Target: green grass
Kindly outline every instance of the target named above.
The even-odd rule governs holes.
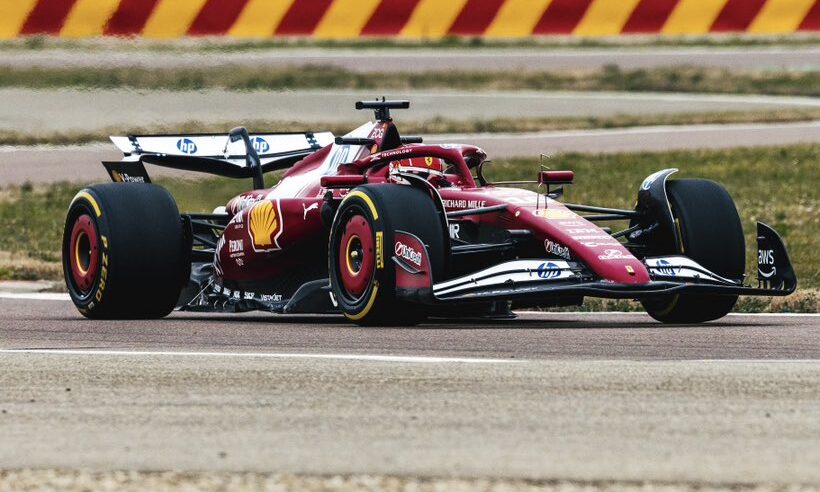
[[[712,112],[702,113],[627,115],[551,118],[506,118],[455,120],[437,117],[425,120],[399,122],[402,133],[425,135],[439,133],[504,133],[634,127],[638,126],[665,125],[793,122],[820,120],[820,109],[808,108],[793,108],[776,110],[735,112]],[[0,130],[0,145],[35,145],[39,144],[66,145],[108,141],[109,135],[122,134],[122,126],[80,131],[36,133]],[[320,131],[330,131],[337,135],[342,135],[359,126],[360,122],[317,122],[270,120],[252,120],[241,122],[252,132],[277,132],[309,130]],[[160,124],[144,127],[128,128],[130,134],[225,133],[237,123],[225,121],[219,122],[189,121],[179,124]]]
[[[39,89],[72,87],[87,88],[126,88],[144,90],[202,90],[210,88],[233,90],[338,89],[378,90],[427,89],[453,89],[474,91],[503,90],[645,91],[820,96],[820,71],[790,72],[767,71],[741,72],[723,69],[690,67],[669,67],[624,70],[614,64],[598,70],[552,72],[548,71],[500,72],[451,70],[419,72],[358,72],[330,66],[270,67],[229,67],[165,69],[159,70],[139,67],[87,68],[26,68],[0,67],[0,87],[20,87]]]
[[[566,189],[565,200],[569,202],[629,208],[634,204],[636,190],[645,176],[659,169],[677,166],[681,171],[675,178],[700,177],[715,180],[725,185],[735,200],[745,229],[747,242],[747,272],[755,273],[756,245],[754,238],[754,222],[759,219],[774,227],[784,238],[797,273],[802,294],[785,304],[754,298],[745,299],[739,308],[747,310],[781,309],[786,310],[817,310],[820,285],[820,256],[817,251],[820,234],[820,145],[800,145],[799,146],[608,155],[568,154],[555,156],[547,162],[552,169],[570,169],[576,172],[576,183]],[[0,253],[0,278],[59,277],[60,244],[65,210],[72,197],[81,188],[80,184],[59,183],[54,185],[13,187],[0,190]],[[250,186],[248,181],[208,178],[201,180],[157,180],[168,187],[177,199],[181,210],[208,212]],[[510,159],[497,161],[487,166],[487,175],[498,180],[534,179],[539,165],[536,159]],[[599,305],[623,309],[630,304],[592,303],[592,308]],[[275,176],[271,175],[268,182],[275,182]]]

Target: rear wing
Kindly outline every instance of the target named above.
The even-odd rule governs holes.
[[[232,142],[227,134],[181,134],[177,135],[143,135],[111,136],[111,140],[125,155],[124,160],[117,162],[104,162],[106,169],[111,173],[127,163],[148,163],[165,167],[212,174],[234,178],[253,177],[257,171],[248,167],[245,145],[241,140]],[[334,136],[331,132],[273,133],[250,134],[250,142],[258,154],[262,172],[266,172],[289,167],[311,153],[333,142]]]

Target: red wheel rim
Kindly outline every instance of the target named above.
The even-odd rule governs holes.
[[[72,229],[69,246],[69,259],[74,286],[82,293],[87,294],[92,289],[98,269],[98,237],[94,222],[89,215],[83,214],[76,219]]]
[[[339,244],[339,262],[338,266],[342,285],[345,291],[354,297],[359,297],[364,293],[371,282],[374,269],[375,259],[373,232],[368,220],[364,216],[356,214],[350,217],[347,222]]]

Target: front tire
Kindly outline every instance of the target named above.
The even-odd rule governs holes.
[[[338,208],[332,224],[329,245],[329,273],[332,292],[340,310],[350,320],[361,325],[414,325],[423,320],[427,313],[422,305],[408,303],[397,298],[395,268],[391,260],[396,229],[417,236],[426,246],[434,279],[440,278],[444,268],[444,231],[431,198],[421,190],[409,186],[392,185],[364,185],[356,188],[347,195]]]
[[[186,277],[187,260],[183,229],[178,210],[173,198],[166,190],[156,185],[131,183],[111,183],[91,186],[80,191],[70,204],[66,219],[63,240],[63,269],[68,292],[77,309],[86,317],[94,319],[148,319],[164,317],[173,310]]]
[[[741,280],[745,269],[745,243],[741,222],[734,203],[726,189],[713,181],[698,179],[671,180],[667,184],[667,193],[679,235],[679,240],[673,251],[665,251],[660,254],[680,254],[690,257],[707,269],[728,279]],[[679,294],[657,299],[649,299],[641,302],[650,316],[663,323],[696,323],[718,319],[730,312],[738,299],[737,295]]]

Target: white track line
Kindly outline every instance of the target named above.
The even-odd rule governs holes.
[[[0,349],[0,354],[17,354],[21,353],[32,354],[67,355],[130,356],[161,356],[184,357],[217,357],[240,358],[306,359],[316,359],[385,362],[414,363],[459,363],[480,364],[519,363],[524,361],[520,360],[478,358],[443,357],[404,356],[356,354],[321,354],[299,353],[262,353],[240,352],[201,352],[179,351],[138,351],[104,350],[50,349]]]
[[[576,311],[554,312],[524,311],[519,311],[514,314],[525,316],[536,317],[553,317],[563,315],[603,316],[616,315],[626,316],[630,315],[634,316],[639,315],[647,316],[646,313],[638,311],[631,312],[613,311]],[[731,316],[744,317],[748,316],[765,317],[820,317],[820,313],[730,313],[726,316]]]
[[[24,293],[0,292],[0,298],[9,299],[36,300],[59,301],[71,301],[68,293]]]

